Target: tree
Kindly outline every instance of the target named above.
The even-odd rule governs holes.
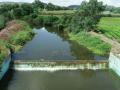
[[[72,19],[72,23],[71,27],[73,32],[75,30],[75,32],[79,32],[81,30],[88,31],[95,30],[97,25],[100,20],[101,16],[101,12],[103,12],[105,8],[105,5],[104,7],[102,2],[98,2],[97,0],[90,0],[89,2],[83,1],[81,5],[80,6],[80,7],[76,13],[76,14]],[[76,30],[74,29],[76,28]]]
[[[13,9],[13,15],[16,17],[14,18],[19,18],[23,16],[24,14],[23,13],[23,9],[19,7],[20,8],[17,8]]]
[[[44,5],[46,5],[39,0],[35,0],[33,4],[34,8],[38,8],[37,9],[39,8],[44,9]]]
[[[3,27],[4,28],[6,22],[5,21],[5,17],[1,15],[0,16],[0,31]]]
[[[30,13],[33,13],[33,9],[31,4],[25,3],[21,5],[21,8],[23,12],[24,17],[26,15],[32,14]]]

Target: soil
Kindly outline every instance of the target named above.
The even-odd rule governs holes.
[[[19,24],[14,20],[9,22],[8,22],[5,28],[1,30],[0,35],[0,39],[5,40],[9,40],[10,36],[14,34],[20,30],[22,26]]]

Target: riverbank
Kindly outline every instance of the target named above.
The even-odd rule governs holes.
[[[9,48],[13,49],[14,52],[18,51],[27,41],[31,40],[34,35],[34,33],[33,33],[31,28],[30,27],[26,22],[19,20],[14,20],[9,22],[8,22],[6,27],[5,28],[1,30],[0,35],[0,66],[1,66],[3,61],[5,58],[6,57],[9,55]]]
[[[91,36],[87,33],[83,32],[81,32],[77,34],[69,33],[70,40],[73,40],[77,42],[81,45],[85,46],[86,47],[94,53],[101,55],[104,55],[109,53],[110,51],[111,46],[108,44],[104,42],[97,37]]]

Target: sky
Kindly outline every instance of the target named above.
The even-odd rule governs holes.
[[[64,6],[75,5],[80,5],[80,3],[84,0],[39,0],[46,3],[52,3],[56,5]],[[100,0],[98,1],[103,1],[105,5],[106,4],[111,5],[118,7],[120,7],[120,0]],[[32,2],[35,0],[0,0],[0,2],[6,2],[4,1],[13,2]],[[87,1],[88,1],[89,0],[87,0]]]

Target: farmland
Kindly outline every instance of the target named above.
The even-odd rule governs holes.
[[[66,14],[71,15],[69,14],[74,14],[76,10],[63,10],[55,11],[57,10],[53,11],[45,11],[47,10],[41,12],[40,10],[40,14],[45,15],[62,15]]]
[[[100,21],[100,23],[98,25],[98,29],[101,30],[102,33],[108,37],[112,39],[115,39],[120,42],[120,17],[103,17]]]

